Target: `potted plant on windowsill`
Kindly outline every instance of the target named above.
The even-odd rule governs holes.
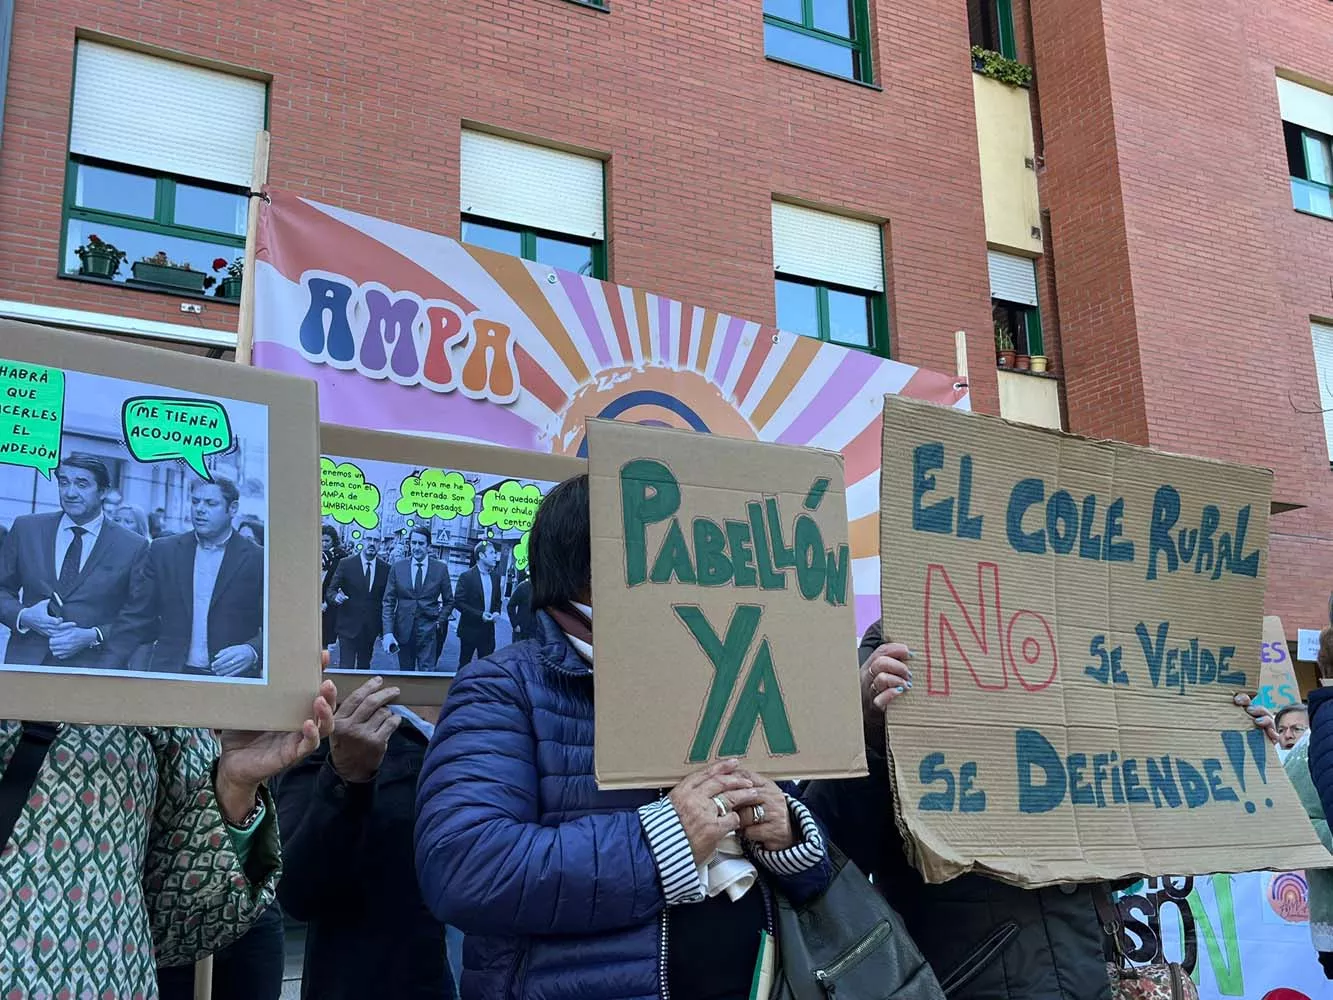
[[[240,296],[243,279],[243,257],[237,257],[229,263],[223,258],[216,258],[213,262],[213,271],[225,272],[225,277],[215,279],[212,275],[205,277],[204,288],[209,288],[216,284],[218,290],[213,294],[218,298],[238,300]]]
[[[1013,366],[1015,371],[1029,371],[1031,359],[1029,355],[1021,354],[1016,354],[1014,360]]]
[[[1048,360],[1046,356],[1042,355],[1032,355],[1030,358],[1031,372],[1044,373],[1048,371]]]
[[[994,331],[997,367],[1004,368],[1013,368],[1015,360],[1015,352],[1012,332],[1006,319],[995,320]]]
[[[143,284],[198,293],[203,291],[207,275],[203,272],[193,270],[188,262],[172,262],[164,251],[158,251],[154,256],[142,258],[131,266],[135,281]]]
[[[108,279],[114,278],[126,257],[126,253],[100,239],[96,234],[89,234],[87,241],[74,251],[80,262],[79,275]]]

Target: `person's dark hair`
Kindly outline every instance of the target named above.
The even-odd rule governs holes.
[[[591,588],[590,522],[588,476],[584,473],[560,483],[542,500],[529,535],[529,571],[532,585],[531,606],[534,610],[556,607],[588,598]]]
[[[321,524],[321,534],[326,537],[330,538],[332,545],[334,549],[338,548],[340,544],[340,537],[336,528],[329,524]]]
[[[222,494],[225,505],[229,507],[239,502],[240,494],[237,485],[229,478],[215,474],[211,480],[197,479],[191,486],[191,496],[195,490],[201,486],[212,485],[216,486]]]
[[[482,554],[488,549],[495,549],[498,554],[499,548],[491,539],[486,539],[477,543],[474,547],[474,559],[479,560]]]
[[[420,527],[414,527],[409,532],[406,539],[410,542],[413,537],[417,535],[421,535],[428,546],[431,542],[431,537],[430,533],[427,529]]]
[[[1318,673],[1321,678],[1333,678],[1333,627],[1326,626],[1321,631],[1316,663]]]
[[[92,474],[95,479],[100,490],[105,491],[110,489],[111,479],[109,470],[105,463],[98,457],[83,453],[72,453],[62,458],[57,468],[64,466],[81,469]]]
[[[1288,714],[1299,711],[1308,714],[1308,707],[1303,702],[1282,707],[1274,716],[1274,723],[1275,727],[1280,727],[1282,719]]]

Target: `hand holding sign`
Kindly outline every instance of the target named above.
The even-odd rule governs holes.
[[[704,864],[712,858],[724,838],[740,828],[742,822],[737,810],[762,803],[762,793],[755,788],[752,778],[741,769],[737,760],[725,760],[695,771],[688,775],[671,790],[669,796],[690,845],[696,864]]]

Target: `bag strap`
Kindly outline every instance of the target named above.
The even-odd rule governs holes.
[[[1103,931],[1111,940],[1117,968],[1122,972],[1129,968],[1130,963],[1123,950],[1121,934],[1123,930],[1123,921],[1112,897],[1109,884],[1100,884],[1095,887],[1092,893],[1097,916]]]
[[[23,721],[20,738],[0,779],[0,852],[7,844],[50,747],[63,729],[62,723]]]

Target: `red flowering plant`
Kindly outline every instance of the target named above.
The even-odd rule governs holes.
[[[236,257],[230,263],[224,258],[219,257],[214,259],[212,263],[212,269],[216,272],[225,272],[225,277],[217,278],[210,275],[205,280],[204,288],[209,288],[216,284],[224,285],[228,282],[238,282],[242,279],[244,262],[242,257]]]
[[[104,241],[95,234],[89,234],[85,243],[75,249],[75,253],[80,261],[83,271],[101,276],[110,277],[116,273],[126,258],[127,254],[113,245]]]

